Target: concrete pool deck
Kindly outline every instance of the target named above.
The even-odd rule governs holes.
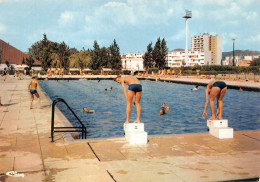
[[[0,80],[0,90],[1,102],[5,105],[0,107],[0,182],[25,181],[66,181],[70,182],[85,181],[99,181],[103,182],[110,181],[131,181],[135,182],[156,181],[220,181],[255,178],[260,177],[260,130],[254,131],[242,131],[234,132],[234,138],[220,140],[206,133],[172,135],[154,136],[148,136],[149,142],[145,145],[131,145],[125,142],[122,138],[106,140],[78,140],[72,141],[68,134],[55,133],[55,142],[51,142],[50,134],[51,118],[51,104],[46,96],[42,93],[40,93],[42,109],[36,109],[37,101],[34,100],[32,111],[29,109],[30,99],[27,89],[28,80],[19,80],[9,77],[5,84]],[[55,117],[55,125],[63,126],[63,117],[57,114]],[[19,175],[24,174],[24,178],[5,175],[10,171],[16,171]]]

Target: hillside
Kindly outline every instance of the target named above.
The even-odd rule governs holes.
[[[235,56],[247,56],[260,55],[260,52],[258,51],[244,50],[235,50],[234,53],[235,51]],[[222,59],[225,59],[226,56],[233,56],[233,51],[229,51],[231,52],[222,52]]]

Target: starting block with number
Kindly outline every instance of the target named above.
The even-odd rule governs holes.
[[[220,139],[231,138],[233,138],[233,128],[228,127],[228,120],[207,120],[207,125],[209,129],[209,133],[213,136],[214,136]]]
[[[131,144],[146,144],[147,142],[147,132],[144,131],[144,123],[130,123],[128,124],[124,124],[125,137],[126,141],[130,143]]]

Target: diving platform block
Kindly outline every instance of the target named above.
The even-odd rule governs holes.
[[[220,139],[233,138],[233,128],[227,127],[211,127],[209,131],[210,134]]]
[[[148,136],[147,132],[144,131],[144,123],[130,123],[128,124],[124,124],[125,137],[126,141],[130,143],[131,144],[146,144],[147,142],[147,136]]]
[[[228,127],[228,120],[207,120],[207,125],[209,129],[209,133],[213,136],[220,139],[233,138],[233,128]]]
[[[228,127],[228,120],[207,120],[207,126],[208,128],[215,127]]]

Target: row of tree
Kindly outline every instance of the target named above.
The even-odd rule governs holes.
[[[69,67],[73,67],[80,68],[80,70],[84,69],[84,68],[88,67],[93,70],[98,70],[104,68],[121,69],[121,60],[120,51],[118,46],[115,40],[113,42],[108,48],[104,47],[100,48],[97,42],[98,41],[94,41],[93,50],[85,50],[83,47],[83,50],[79,51],[77,49],[73,48],[70,49],[64,42],[60,43],[49,41],[45,33],[42,40],[35,43],[29,49],[29,62],[33,60],[32,58],[38,59],[41,63],[42,69],[46,71],[49,68],[64,68],[65,70],[69,70]],[[25,61],[28,63],[28,60]]]
[[[110,68],[114,70],[120,70],[122,66],[119,46],[114,39],[113,43],[108,47],[100,47],[96,40],[94,42],[92,50],[85,50],[83,47],[83,50],[79,51],[77,49],[73,48],[70,49],[64,42],[60,43],[49,41],[45,33],[42,40],[38,41],[32,45],[29,49],[29,59],[24,60],[22,62],[32,66],[35,58],[41,62],[42,69],[46,71],[49,67],[56,68],[63,68],[68,71],[69,67],[80,68],[81,72],[85,68],[89,68],[93,70],[99,70],[103,68]],[[144,56],[144,66],[146,69],[151,68],[157,68],[161,69],[166,67],[166,57],[168,50],[165,39],[158,38],[153,48],[151,42],[147,47],[147,51]]]

